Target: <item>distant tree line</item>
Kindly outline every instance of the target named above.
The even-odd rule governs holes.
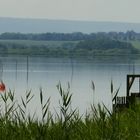
[[[87,34],[79,32],[71,33],[44,33],[36,34],[30,33],[26,34],[20,33],[4,33],[0,34],[0,39],[3,40],[1,39],[7,40],[5,39],[26,40],[41,40],[52,41],[50,40],[57,41],[70,41],[87,40],[91,40],[95,39],[99,38],[97,39],[108,38],[118,40],[125,40],[123,41],[130,40],[140,40],[140,33],[137,33],[133,31],[126,31],[128,32],[123,33],[125,32],[107,32],[109,33],[103,32]]]
[[[86,52],[86,54],[95,55],[125,55],[138,54],[139,52],[139,50],[133,47],[131,43],[125,42],[124,42],[117,40],[106,38],[101,38],[103,39],[96,38],[98,39],[91,40],[87,40],[81,41],[75,46],[74,51],[75,52],[76,52],[80,53],[84,55]]]
[[[121,49],[132,49],[133,47],[131,43],[123,42],[117,40],[105,39],[97,39],[93,40],[89,40],[81,41],[77,44],[76,48],[79,49],[86,49],[90,50],[95,49],[103,50],[116,48]]]
[[[125,55],[138,54],[140,53],[137,49],[133,47],[131,43],[126,42],[112,39],[108,38],[97,38],[93,40],[84,40],[80,41],[75,44],[70,43],[72,44],[70,46],[69,42],[66,47],[65,42],[61,44],[61,46],[56,47],[44,45],[34,45],[26,43],[21,44],[17,43],[8,43],[6,42],[0,43],[0,54],[15,54],[34,55],[38,55],[57,56],[84,56],[107,55]]]

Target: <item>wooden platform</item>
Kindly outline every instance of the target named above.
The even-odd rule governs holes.
[[[115,101],[113,105],[113,109],[120,108],[120,109],[123,108],[127,108],[131,106],[129,105],[136,104],[140,104],[140,75],[136,74],[137,75],[127,75],[126,80],[126,96],[120,96],[122,97],[116,96]],[[131,90],[132,84],[133,86],[134,81],[137,77],[139,80],[138,84],[139,88],[139,91],[137,92],[132,92]]]

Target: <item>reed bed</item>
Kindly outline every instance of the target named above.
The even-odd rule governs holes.
[[[134,107],[127,109],[122,110],[124,111],[111,111],[107,109],[105,105],[101,105],[95,106],[92,102],[90,111],[81,116],[78,111],[78,109],[71,109],[72,99],[72,95],[70,92],[70,85],[68,84],[67,90],[63,89],[60,83],[57,86],[58,92],[61,97],[59,103],[60,109],[60,113],[52,114],[49,108],[51,102],[50,98],[44,100],[42,89],[40,89],[40,103],[42,115],[41,119],[38,119],[32,116],[27,113],[27,109],[29,102],[31,102],[34,96],[30,91],[25,94],[25,97],[21,97],[20,103],[15,99],[14,92],[10,91],[1,94],[0,101],[1,104],[0,109],[0,140],[140,140],[140,106],[138,105]],[[95,88],[94,83],[92,81],[92,87],[94,92]],[[111,91],[113,95],[113,85],[111,82]],[[114,95],[118,94],[118,89]]]

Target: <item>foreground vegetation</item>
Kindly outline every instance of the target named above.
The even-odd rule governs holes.
[[[14,98],[14,94],[11,91],[1,94],[1,101],[0,124],[0,139],[3,140],[129,140],[135,140],[140,139],[140,106],[135,106],[129,109],[125,109],[121,112],[113,112],[108,110],[104,105],[100,105],[96,106],[91,103],[91,110],[84,115],[79,114],[77,109],[71,109],[72,98],[72,94],[70,92],[70,87],[68,83],[68,90],[63,90],[60,83],[57,86],[61,98],[60,101],[60,113],[52,114],[49,109],[50,101],[49,97],[45,100],[43,97],[42,89],[40,89],[40,103],[42,114],[42,118],[38,119],[31,115],[27,114],[27,109],[28,105],[32,100],[33,96],[30,92],[26,93],[26,96],[21,98],[21,103],[17,102],[18,101]],[[92,87],[94,92],[95,88],[94,83],[92,81]],[[111,83],[111,91],[113,95],[113,86]],[[118,89],[117,92],[118,94]]]

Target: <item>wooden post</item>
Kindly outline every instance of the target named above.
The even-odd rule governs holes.
[[[139,78],[139,96],[140,94],[140,76]]]
[[[127,75],[127,79],[126,84],[127,84],[126,86],[127,90],[126,88],[127,93],[127,97],[129,97],[129,75]]]
[[[27,55],[27,80],[26,78],[27,82],[27,86],[28,84],[28,80],[29,74],[28,76],[29,72],[29,59]]]

